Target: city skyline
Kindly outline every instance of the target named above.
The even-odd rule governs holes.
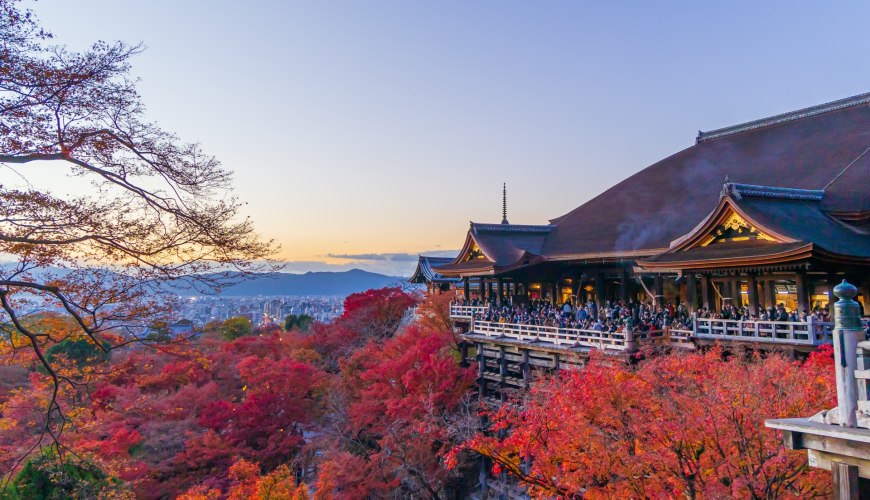
[[[235,173],[236,192],[262,236],[280,241],[288,272],[358,268],[393,274],[410,273],[416,253],[458,250],[470,216],[477,222],[498,222],[501,217],[501,184],[507,181],[511,223],[542,223],[567,212],[648,165],[693,144],[697,129],[709,130],[866,92],[870,69],[854,63],[854,55],[867,49],[860,25],[870,7],[856,4],[831,4],[824,12],[788,4],[708,6],[636,4],[634,9],[561,3],[542,6],[499,2],[419,4],[375,3],[290,4],[262,3],[242,9],[218,1],[205,11],[193,5],[158,1],[132,6],[97,1],[71,2],[24,2],[59,39],[77,50],[98,39],[140,41],[149,47],[133,61],[150,118],[187,140],[198,141]]]

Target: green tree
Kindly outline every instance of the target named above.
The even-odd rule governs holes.
[[[221,333],[224,338],[229,341],[232,341],[241,337],[251,335],[253,331],[253,326],[250,320],[245,317],[233,317],[223,322],[221,326]]]
[[[314,321],[314,318],[306,314],[294,315],[296,314],[290,314],[285,317],[284,331],[291,331],[294,327],[302,331],[307,331]]]
[[[132,492],[118,479],[110,477],[96,465],[89,461],[70,457],[60,460],[55,452],[48,451],[29,460],[13,480],[0,493],[2,500],[18,500],[31,499],[48,500],[76,498],[113,498],[122,499],[133,498]]]
[[[64,355],[67,360],[73,362],[80,367],[90,363],[99,363],[108,361],[110,354],[108,342],[103,341],[103,350],[90,341],[83,338],[82,339],[72,340],[67,339],[50,347],[46,352],[46,356],[49,363],[54,363],[58,355]]]

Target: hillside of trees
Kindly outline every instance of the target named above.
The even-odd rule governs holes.
[[[166,344],[157,349],[136,345],[107,354],[67,339],[47,348],[63,367],[59,375],[76,383],[63,385],[57,397],[66,420],[57,443],[45,436],[44,420],[54,385],[31,351],[4,348],[17,335],[7,324],[0,364],[0,458],[5,498],[31,498],[37,490],[60,498],[79,490],[113,498],[452,498],[469,496],[477,488],[480,456],[488,457],[489,482],[517,484],[536,496],[633,497],[685,496],[814,497],[830,494],[827,473],[806,467],[806,454],[785,450],[775,432],[763,427],[764,418],[807,415],[832,404],[834,389],[831,349],[816,352],[804,363],[773,355],[762,358],[729,356],[718,350],[701,353],[652,355],[632,366],[597,357],[584,369],[539,379],[532,390],[499,410],[479,408],[473,388],[476,369],[459,364],[457,340],[447,327],[447,294],[422,299],[415,323],[403,324],[404,311],[421,300],[394,287],[348,296],[344,315],[332,323],[285,331],[276,324],[227,341],[220,325],[193,339]],[[32,318],[31,329],[50,334],[70,328],[63,316],[42,315]],[[480,433],[481,416],[489,423]]]

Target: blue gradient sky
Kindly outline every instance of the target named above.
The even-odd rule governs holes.
[[[80,48],[97,39],[144,42],[149,49],[133,61],[150,117],[187,140],[199,141],[236,173],[237,192],[263,235],[280,241],[291,271],[355,266],[386,272],[405,272],[413,263],[397,255],[383,257],[363,254],[400,254],[460,248],[469,221],[498,222],[502,181],[508,182],[511,223],[541,223],[566,212],[647,165],[692,144],[698,129],[707,130],[870,91],[870,37],[866,37],[870,4],[826,2],[823,9],[806,2],[712,2],[328,1],[284,2],[43,0],[29,5],[60,42]]]

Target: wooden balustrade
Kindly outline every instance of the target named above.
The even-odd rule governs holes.
[[[818,345],[831,342],[833,323],[821,322],[810,320],[806,322],[770,321],[746,321],[706,318],[695,318],[694,336],[703,339],[713,339],[736,340],[765,343],[780,343],[814,345]]]
[[[450,305],[450,317],[453,319],[472,319],[475,314],[484,314],[488,310],[487,306],[468,306]]]
[[[523,341],[538,341],[551,343],[560,346],[577,346],[616,350],[627,350],[627,343],[632,339],[627,339],[625,332],[609,332],[587,329],[564,328],[552,326],[507,323],[473,320],[470,332],[491,337],[505,337]],[[659,330],[644,332],[635,332],[631,336],[635,342],[657,341],[664,338],[664,332]]]
[[[734,340],[751,342],[805,345],[814,346],[832,342],[833,323],[815,321],[811,318],[806,322],[770,321],[747,321],[706,318],[694,318],[692,328],[670,328],[666,336],[664,329],[647,332],[634,332],[628,340],[623,332],[602,332],[595,330],[484,321],[475,318],[486,313],[488,306],[464,306],[452,305],[450,309],[450,318],[472,320],[472,332],[494,337],[504,336],[521,340],[539,340],[561,345],[577,345],[613,349],[627,349],[627,342],[667,343],[669,337],[683,343],[691,342],[692,338],[715,340]]]

